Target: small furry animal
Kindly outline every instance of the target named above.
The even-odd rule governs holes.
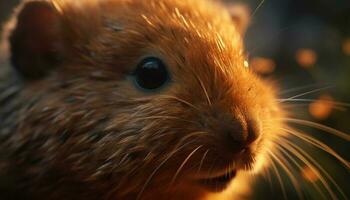
[[[8,54],[9,67],[1,66],[0,103],[0,199],[98,200],[141,199],[181,199],[185,200],[208,199],[239,199],[248,194],[251,177],[269,164],[270,154],[275,151],[274,140],[286,135],[282,118],[286,116],[276,96],[277,89],[273,83],[262,80],[245,66],[245,56],[242,41],[245,24],[237,18],[233,21],[229,12],[218,3],[202,0],[29,0],[22,3],[17,9],[11,21],[7,24],[3,39],[3,55]]]

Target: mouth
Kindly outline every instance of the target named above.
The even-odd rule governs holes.
[[[216,176],[210,176],[198,179],[197,180],[198,183],[210,191],[217,192],[224,190],[235,177],[237,173],[237,169],[233,169],[235,170],[227,171],[225,173],[214,175]]]
[[[214,192],[220,192],[226,189],[231,182],[236,177],[238,170],[251,170],[252,166],[254,163],[254,157],[256,157],[252,154],[251,150],[247,149],[242,153],[240,155],[241,158],[235,158],[241,162],[235,163],[235,167],[231,166],[231,167],[222,168],[222,170],[216,171],[203,175],[200,176],[195,179],[197,183],[209,191]]]

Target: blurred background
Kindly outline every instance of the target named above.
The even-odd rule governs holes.
[[[278,82],[282,90],[280,99],[294,97],[298,100],[288,101],[286,107],[293,114],[293,118],[307,120],[329,126],[350,134],[350,106],[339,102],[350,102],[350,0],[245,0],[237,1],[229,0],[226,2],[239,2],[247,5],[253,14],[250,25],[245,38],[246,49],[249,56],[250,67],[264,77]],[[317,167],[311,162],[304,163],[295,156],[291,159],[284,155],[287,162],[293,163],[293,159],[298,162],[286,167],[291,168],[291,172],[306,199],[350,199],[350,174],[348,169],[333,157],[316,147],[300,140],[295,137],[290,137],[291,141],[299,146],[319,163]],[[284,171],[283,167],[277,167],[282,177],[282,187],[273,169],[268,170],[272,178],[261,176],[253,190],[253,199],[282,199],[286,197],[290,199],[298,199],[297,191],[288,174]],[[291,124],[290,125],[328,145],[341,155],[346,161],[347,166],[350,156],[350,146],[348,140],[341,139],[331,134],[303,125]],[[314,92],[300,96],[299,95],[310,91]],[[342,190],[343,194],[336,188],[338,187]],[[335,184],[330,179],[334,180]]]
[[[350,106],[341,102],[350,103],[350,0],[342,0],[240,0],[239,2],[248,5],[253,14],[250,27],[247,32],[245,39],[246,49],[249,56],[249,66],[263,77],[277,81],[282,89],[281,98],[295,97],[296,100],[286,102],[286,108],[292,112],[294,118],[302,119],[326,125],[350,134]],[[305,199],[345,199],[344,195],[350,198],[350,171],[336,159],[313,145],[303,142],[299,139],[291,137],[290,140],[301,147],[308,154],[315,158],[320,165],[316,166],[310,162],[306,164],[294,157],[289,158],[285,154],[284,158],[290,163],[289,167],[302,192]],[[297,199],[298,195],[289,176],[281,166],[276,166],[282,177],[282,186],[275,172],[271,169],[268,177],[260,176],[256,185],[253,189],[254,193],[252,199],[282,199],[286,197],[290,199]],[[330,146],[346,160],[350,159],[350,142],[323,131],[303,125],[292,124],[290,125]],[[3,23],[9,16],[18,0],[0,0],[0,22]],[[301,96],[294,96],[304,93],[308,93]],[[343,194],[336,188],[338,187],[342,190]]]

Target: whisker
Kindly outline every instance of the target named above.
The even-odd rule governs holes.
[[[326,103],[331,103],[338,106],[349,107],[350,107],[350,103],[336,101],[330,100],[319,100]],[[281,99],[279,100],[284,100],[284,102],[311,102],[311,103],[316,101],[319,99],[297,99],[293,98],[295,99]]]
[[[193,108],[198,111],[200,110],[200,109],[196,107],[196,106],[189,102],[185,100],[175,96],[169,95],[158,95],[161,97],[170,98],[168,99],[173,99],[182,103],[183,103],[188,106]]]
[[[178,148],[177,148],[171,152],[169,154],[153,171],[150,175],[145,182],[145,183],[138,194],[136,199],[139,200],[141,197],[144,191],[150,182],[151,180],[157,172],[169,159],[183,148],[190,144],[193,141],[187,142],[189,143],[184,144]]]
[[[279,99],[280,103],[281,103],[294,99],[298,97],[305,96],[305,95],[314,93],[324,90],[331,88],[331,86],[329,86],[325,87],[316,89],[306,92],[290,97],[286,99]]]
[[[284,142],[279,141],[279,144],[276,145],[277,148],[295,164],[300,171],[304,170],[303,169],[303,168],[290,154],[291,152],[294,156],[295,155],[288,147]],[[327,199],[324,194],[320,188],[316,183],[312,182],[313,185],[319,194],[323,196],[321,197],[324,197],[324,199]],[[297,156],[301,162],[302,161],[305,165],[305,158],[302,156],[299,157]],[[290,152],[288,152],[284,149],[286,149]],[[284,145],[286,146],[282,146],[282,144]]]
[[[251,15],[251,18],[253,18],[256,14],[260,8],[261,8],[265,1],[266,0],[262,0],[259,4]]]
[[[202,159],[201,159],[199,167],[197,171],[197,174],[199,174],[202,167],[204,161],[209,151],[209,150],[210,149],[206,150],[202,157]]]
[[[279,183],[280,184],[284,199],[287,200],[287,197],[284,185],[282,179],[282,178],[275,163],[273,158],[270,158],[271,164],[272,168],[275,173],[277,177],[277,179]]]
[[[346,107],[342,106],[333,106],[334,109],[340,111],[344,112],[348,110]]]
[[[207,134],[207,132],[201,131],[195,131],[197,132],[193,132],[188,134],[180,140],[176,146],[178,146],[182,144],[183,142],[192,137],[197,136],[202,136],[206,134]]]
[[[286,172],[294,187],[297,192],[299,199],[303,199],[303,198],[300,186],[298,182],[290,169],[291,167],[290,165],[280,154],[272,152],[273,151],[268,150],[270,155],[277,161],[285,172]]]
[[[327,145],[324,143],[318,140],[307,135],[302,133],[295,130],[291,130],[282,128],[282,130],[283,130],[301,139],[306,142],[311,144],[323,150],[333,156],[337,159],[348,169],[350,169],[350,165],[348,161],[347,161],[343,158],[335,151]]]
[[[283,138],[280,138],[280,142],[284,145],[280,147],[283,148],[284,148],[292,153],[300,159],[306,165],[310,167],[312,166],[316,166],[316,168],[322,172],[326,177],[336,188],[339,192],[344,198],[345,199],[347,199],[346,195],[344,193],[337,183],[336,182],[323,167],[306,152],[297,145],[287,139]],[[319,178],[324,186],[326,187],[326,188],[330,186],[326,186],[324,185],[328,183],[327,182],[321,175]]]
[[[198,80],[203,91],[206,97],[207,101],[210,106],[212,105],[212,103],[210,99],[209,95],[204,85],[204,84],[198,75],[195,73],[195,76],[197,80]]]
[[[301,107],[305,107],[310,106],[310,103],[291,103],[287,104],[281,105],[281,108],[283,108],[287,110],[294,108]],[[334,105],[333,105],[333,109],[336,110],[344,112],[348,110],[346,106]],[[316,101],[318,100],[313,100]],[[331,103],[330,101],[329,103]],[[332,103],[334,104],[334,102]]]
[[[295,92],[300,90],[309,89],[307,88],[317,87],[315,86],[319,87],[321,85],[319,84],[309,84],[309,85],[298,87],[285,90],[279,93],[281,95],[287,94],[288,93]]]
[[[295,123],[296,124],[303,125],[314,128],[321,130],[334,135],[343,139],[347,141],[350,141],[350,135],[341,131],[335,129],[321,124],[305,120],[298,119],[292,118],[282,118],[282,120],[289,122]]]
[[[196,148],[190,153],[189,154],[181,164],[180,166],[173,177],[170,183],[170,186],[173,185],[173,184],[175,181],[177,177],[185,165],[188,161],[194,154],[197,151],[201,148],[202,148],[203,145],[201,145]]]
[[[266,174],[265,178],[268,180],[269,186],[271,193],[273,193],[273,189],[272,180],[270,172],[268,168],[263,168],[264,174]]]

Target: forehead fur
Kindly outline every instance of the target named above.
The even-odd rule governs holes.
[[[74,20],[73,16],[78,16],[82,18],[86,18],[95,19],[111,17],[112,19],[119,20],[119,18],[127,19],[131,23],[141,17],[150,25],[156,26],[159,23],[180,26],[184,28],[192,30],[194,29],[202,34],[211,30],[224,35],[231,34],[235,34],[236,31],[233,26],[228,28],[225,25],[231,24],[231,17],[228,11],[226,13],[218,3],[208,0],[125,0],[83,0],[79,1],[67,0],[47,0],[55,6],[57,10]],[[127,13],[127,15],[121,15],[121,13]]]
[[[102,57],[96,63],[102,64],[113,57],[122,57],[118,62],[122,65],[123,60],[129,59],[125,62],[129,65],[142,56],[158,51],[166,57],[170,58],[178,64],[183,65],[184,63],[180,57],[187,58],[186,65],[191,66],[215,66],[225,74],[230,76],[234,73],[236,66],[243,67],[244,60],[242,40],[239,32],[232,21],[229,12],[224,9],[216,2],[205,0],[84,0],[80,1],[64,0],[50,0],[69,25],[70,30],[74,32],[71,42],[75,44],[75,48],[85,49],[89,52],[96,52],[93,54]],[[84,59],[91,61],[91,56]],[[131,51],[125,52],[126,47]]]
[[[56,7],[58,11],[62,13],[69,23],[74,25],[86,34],[87,31],[96,32],[96,27],[104,28],[108,26],[116,31],[121,30],[134,29],[134,31],[146,30],[150,31],[154,30],[158,31],[165,28],[181,30],[196,37],[216,43],[219,49],[232,48],[241,49],[241,38],[237,30],[234,26],[231,20],[230,14],[216,2],[204,0],[111,0],[84,0],[80,1],[64,0],[52,0],[52,4]]]

